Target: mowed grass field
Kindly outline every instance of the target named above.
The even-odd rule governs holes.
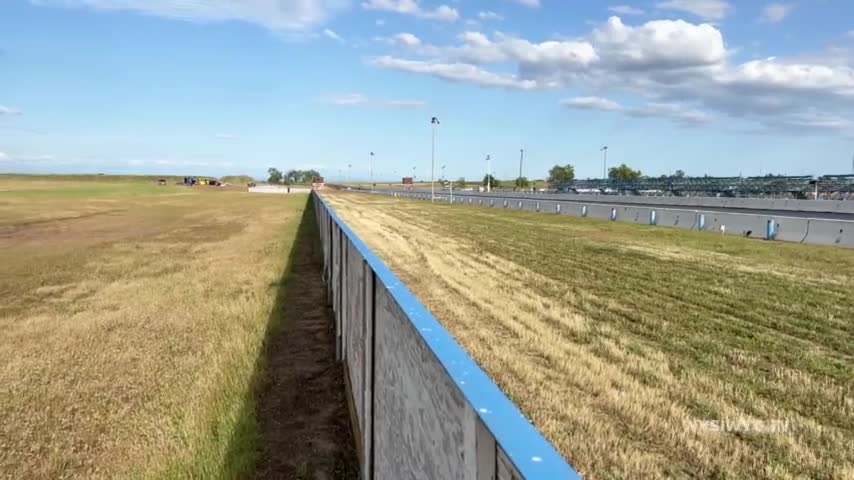
[[[259,435],[254,393],[265,337],[280,326],[273,309],[287,280],[288,264],[308,199],[307,195],[255,195],[215,188],[159,187],[151,181],[0,176],[0,478],[251,478],[257,457]]]
[[[357,193],[324,193],[338,213],[400,275],[425,304],[568,459],[587,479],[653,479],[676,478],[750,479],[854,479],[854,250],[772,242],[679,230],[516,211],[443,205]]]

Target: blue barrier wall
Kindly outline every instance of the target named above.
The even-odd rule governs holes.
[[[504,197],[508,196],[533,199],[546,197],[550,199],[574,202],[620,204],[630,203],[636,206],[668,206],[672,208],[700,209],[705,208],[716,208],[793,211],[802,212],[829,213],[848,215],[854,215],[854,201],[828,200],[770,199],[752,198],[694,197],[660,196],[578,194],[560,193],[484,192],[463,191],[458,194],[462,196]],[[420,195],[425,195],[429,199],[430,191],[416,191]]]
[[[527,194],[504,197],[493,194],[467,192],[463,194],[454,194],[454,204],[479,206],[548,213],[652,225],[652,212],[655,211],[655,225],[705,231],[728,235],[748,235],[753,238],[846,247],[854,247],[854,221],[846,220],[800,217],[788,217],[779,213],[769,214],[740,213],[684,208],[665,208],[653,206],[629,206],[618,203],[600,203],[616,197],[585,195],[575,195],[575,197],[594,197],[597,202],[563,201],[554,200],[559,195],[544,195]],[[397,192],[375,191],[374,194],[391,194],[401,197],[430,200],[430,195],[419,192]],[[784,204],[792,208],[800,201],[766,200],[758,199],[764,204],[779,206]],[[449,195],[436,195],[435,202],[449,202]],[[726,199],[752,205],[747,199]]]
[[[363,479],[397,480],[402,479],[530,480],[577,479],[581,478],[455,340],[387,267],[335,213],[316,191],[312,196],[319,225],[324,264],[323,274],[335,314],[336,354],[343,363]]]

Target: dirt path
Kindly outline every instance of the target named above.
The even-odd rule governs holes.
[[[358,468],[345,400],[341,365],[335,361],[333,315],[326,303],[326,294],[322,284],[317,232],[314,223],[304,218],[295,248],[290,271],[285,274],[286,285],[277,304],[277,310],[284,320],[282,329],[271,337],[267,355],[266,382],[258,406],[261,440],[261,450],[256,473],[256,479],[358,479]],[[309,209],[307,214],[313,217],[313,212]]]

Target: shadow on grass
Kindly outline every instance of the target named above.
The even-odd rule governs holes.
[[[342,366],[335,361],[334,324],[331,310],[327,305],[325,289],[321,281],[322,259],[313,201],[309,199],[299,224],[292,249],[277,287],[276,297],[268,322],[261,356],[257,360],[250,390],[229,445],[222,471],[222,478],[314,479],[319,478],[344,479],[358,478],[358,467],[345,399]]]

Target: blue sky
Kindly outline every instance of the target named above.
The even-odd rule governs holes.
[[[437,175],[444,164],[446,177],[482,178],[489,153],[496,176],[509,179],[517,174],[520,149],[525,148],[524,176],[541,179],[552,164],[572,163],[581,178],[602,176],[601,145],[609,145],[609,164],[624,162],[654,176],[681,168],[690,174],[734,175],[851,173],[854,136],[854,1],[834,0],[776,2],[720,0],[666,0],[597,2],[574,0],[184,0],[4,0],[0,5],[0,172],[57,172],[249,174],[262,178],[267,168],[316,168],[332,179],[351,169],[351,178],[367,179],[372,150],[377,178],[399,177],[415,170],[419,179],[430,178],[431,116],[439,117]]]

